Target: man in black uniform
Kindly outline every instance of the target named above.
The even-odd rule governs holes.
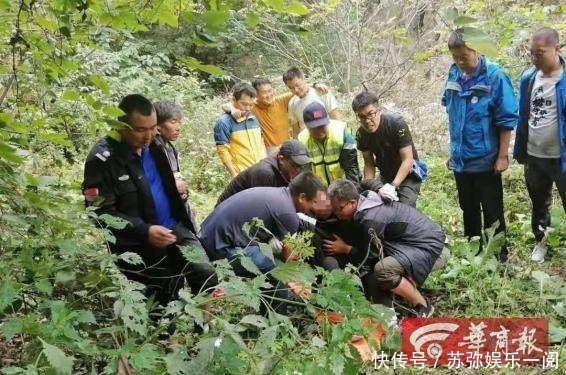
[[[97,215],[107,214],[125,220],[126,225],[123,229],[110,228],[116,239],[115,243],[109,243],[110,249],[113,253],[135,252],[143,259],[144,265],[134,265],[121,261],[118,265],[128,278],[146,284],[146,294],[164,305],[176,296],[185,279],[194,294],[212,287],[217,283],[216,275],[210,263],[189,263],[181,253],[179,246],[188,246],[191,252],[202,252],[202,257],[206,258],[177,188],[173,174],[165,155],[153,141],[157,127],[156,113],[151,102],[141,95],[127,95],[118,106],[125,114],[118,119],[124,123],[123,127],[98,141],[88,155],[84,170],[83,192],[87,206],[95,206]]]
[[[245,170],[232,179],[218,199],[216,206],[220,203],[240,191],[255,187],[284,187],[288,186],[290,181],[300,172],[306,168],[311,162],[306,149],[302,143],[297,140],[288,140],[282,144],[277,155],[265,158]]]
[[[352,108],[359,118],[360,126],[356,135],[357,149],[361,151],[364,158],[363,179],[374,179],[376,166],[379,171],[380,187],[378,193],[388,201],[398,201],[415,207],[422,181],[426,178],[426,165],[418,159],[417,152],[413,143],[410,131],[406,123],[402,118],[384,112],[379,105],[377,96],[370,92],[364,91],[353,99]]]

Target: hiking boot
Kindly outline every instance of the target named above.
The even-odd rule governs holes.
[[[427,318],[431,317],[434,311],[434,308],[430,302],[427,302],[427,306],[423,306],[422,304],[419,304],[414,307],[415,315],[416,317],[421,318]]]
[[[539,242],[537,242],[535,246],[531,255],[531,260],[537,263],[543,263],[545,259],[545,257],[547,253],[547,248],[543,243]]]

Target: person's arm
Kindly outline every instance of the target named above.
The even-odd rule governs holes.
[[[399,149],[399,153],[401,160],[401,164],[394,179],[391,183],[393,186],[398,187],[406,178],[411,171],[414,162],[412,149],[412,145],[408,145]]]
[[[496,85],[494,95],[496,95],[494,102],[494,123],[499,129],[499,142],[498,155],[494,165],[494,173],[500,173],[506,170],[509,164],[508,157],[508,152],[512,130],[516,128],[519,118],[519,110],[513,87],[509,78],[505,73],[501,72],[498,76],[498,85]]]
[[[502,129],[500,132],[498,155],[494,167],[494,173],[500,173],[504,171],[508,168],[509,164],[508,152],[510,143],[511,134],[511,130]]]
[[[362,154],[364,162],[364,166],[363,171],[364,179],[374,179],[375,177],[375,162],[373,154],[371,151],[363,151]]]
[[[221,120],[223,119],[218,119],[215,125],[214,130],[214,137],[217,149],[218,154],[223,164],[230,175],[232,177],[236,176],[237,174],[233,164],[232,159],[230,151],[231,127],[229,123]]]
[[[289,136],[293,139],[297,139],[298,136],[301,130],[300,126],[300,122],[295,113],[294,108],[295,105],[293,100],[291,99],[288,105],[288,114],[289,132]]]
[[[228,103],[224,103],[221,107],[224,112],[229,114],[236,119],[238,119],[244,116],[245,116],[246,112],[235,108],[232,102],[226,102]]]
[[[353,182],[358,183],[360,178],[359,170],[359,166],[357,158],[357,152],[355,140],[349,131],[345,128],[344,135],[344,141],[342,149],[340,153],[339,161],[340,165],[344,171],[347,179]]]

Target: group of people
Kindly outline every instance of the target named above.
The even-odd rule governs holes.
[[[301,231],[312,231],[315,256],[309,262],[330,270],[352,264],[359,269],[367,299],[390,306],[396,295],[412,307],[416,316],[431,316],[433,307],[417,290],[431,272],[444,266],[450,254],[442,228],[415,208],[421,185],[427,174],[426,166],[419,158],[405,120],[382,109],[375,94],[363,91],[353,99],[352,108],[361,123],[355,137],[338,117],[336,100],[324,85],[308,86],[298,68],[291,68],[282,75],[290,93],[274,96],[271,82],[264,78],[234,86],[232,102],[224,106],[213,130],[219,156],[232,178],[199,230],[189,203],[187,183],[181,174],[177,152],[171,142],[178,136],[183,111],[172,102],[153,103],[141,95],[127,95],[118,106],[125,114],[118,119],[125,125],[98,141],[91,151],[85,164],[83,191],[87,205],[95,206],[99,214],[106,213],[125,220],[125,227],[109,227],[117,239],[108,245],[113,253],[136,252],[143,260],[142,266],[122,262],[118,265],[129,278],[147,284],[147,293],[162,305],[173,299],[186,281],[193,292],[212,291],[219,281],[210,262],[192,262],[183,257],[181,247],[203,254],[205,260],[228,259],[236,275],[250,278],[256,275],[241,261],[245,256],[264,274],[281,262],[296,261],[295,253],[285,245],[285,237]],[[537,242],[531,259],[542,263],[547,252],[543,237],[550,222],[549,210],[552,184],[557,186],[564,205],[566,201],[566,111],[564,68],[557,31],[545,28],[534,33],[530,47],[534,66],[522,76],[518,104],[509,78],[502,69],[466,44],[464,30],[453,31],[447,44],[454,59],[442,97],[448,113],[450,136],[450,158],[447,166],[453,170],[464,220],[464,232],[467,237],[481,236],[483,229],[498,222],[498,232],[505,232],[501,172],[507,169],[511,131],[519,124],[515,145],[515,158],[525,164],[525,178],[533,206],[532,226]],[[270,244],[274,257],[266,256],[259,243]],[[357,160],[358,149],[362,154],[364,162],[362,179]],[[506,261],[507,247],[503,245],[499,259]]]

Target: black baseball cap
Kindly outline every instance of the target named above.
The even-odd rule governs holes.
[[[303,119],[306,127],[310,128],[314,128],[329,124],[330,123],[330,119],[326,110],[322,103],[315,101],[306,106],[303,112]]]
[[[292,139],[284,142],[279,149],[279,153],[286,158],[290,159],[296,164],[300,166],[308,164],[312,162],[304,145],[300,141]]]

